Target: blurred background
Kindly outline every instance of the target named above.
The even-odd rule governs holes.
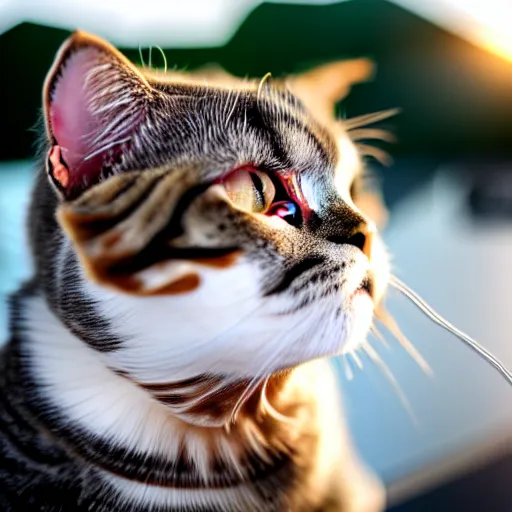
[[[24,235],[24,217],[32,180],[36,122],[40,114],[42,82],[59,46],[72,29],[79,27],[109,39],[135,63],[148,62],[150,45],[162,46],[170,66],[188,70],[215,61],[234,74],[260,77],[270,71],[276,76],[335,59],[368,56],[378,64],[375,81],[357,86],[339,109],[349,117],[398,106],[403,112],[390,123],[400,142],[391,148],[395,161],[391,168],[376,167],[391,214],[384,236],[393,256],[394,271],[450,321],[482,342],[511,369],[512,365],[512,267],[512,2],[501,0],[371,0],[272,2],[253,0],[189,0],[185,1],[129,0],[0,0],[0,342],[8,337],[5,298],[31,272]],[[350,373],[340,360],[340,383],[345,393],[345,406],[356,445],[365,461],[379,473],[390,489],[390,510],[396,512],[431,511],[511,512],[512,506],[512,391],[503,379],[455,338],[441,330],[395,292],[390,294],[389,307],[404,331],[432,366],[434,377],[427,377],[390,336],[388,349],[377,340],[370,340],[396,379],[411,407],[408,413],[393,386],[375,364],[361,355],[362,369],[349,358]],[[164,66],[158,51],[152,51],[152,66]]]

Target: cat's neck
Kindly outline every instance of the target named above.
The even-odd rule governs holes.
[[[258,473],[278,472],[298,457],[307,447],[300,444],[315,442],[315,401],[312,397],[319,392],[307,371],[299,368],[285,376],[277,375],[269,380],[264,395],[260,386],[240,411],[231,427],[203,427],[183,421],[165,404],[151,396],[147,390],[107,367],[99,354],[68,331],[50,310],[44,299],[37,294],[24,300],[22,348],[28,364],[26,369],[40,395],[37,399],[38,414],[54,432],[84,458],[106,471],[112,479],[118,476],[161,486],[189,485],[193,487],[206,482],[217,487],[256,478]],[[213,408],[215,395],[201,405]],[[222,409],[231,411],[234,399],[230,396],[229,406]]]
[[[125,372],[118,373],[141,388],[172,412],[174,416],[192,425],[202,427],[222,427],[229,431],[240,417],[256,417],[260,420],[266,416],[283,419],[283,415],[276,411],[271,404],[279,400],[288,381],[292,376],[293,370],[279,371],[267,377],[255,378],[231,378],[206,374],[200,375],[186,380],[169,382],[147,383],[140,382],[133,378]]]

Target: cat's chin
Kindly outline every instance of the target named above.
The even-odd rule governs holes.
[[[359,287],[350,297],[350,301],[353,308],[357,308],[360,307],[359,304],[363,304],[369,301],[373,310],[373,299],[370,292],[368,290],[363,284],[360,289]],[[367,306],[362,306],[365,307]]]
[[[349,300],[352,320],[350,334],[346,340],[341,350],[341,353],[350,353],[360,347],[366,339],[373,321],[374,311],[374,300],[369,291],[363,284],[362,286],[352,293]]]
[[[358,349],[366,340],[372,324],[374,315],[374,300],[364,285],[351,294],[344,307],[348,330],[346,338],[328,337],[322,337],[322,339],[311,339],[312,343],[309,347],[305,347],[302,354],[296,355],[274,369],[273,372],[277,372],[285,370],[289,370],[308,363],[314,360],[330,358],[349,353]]]

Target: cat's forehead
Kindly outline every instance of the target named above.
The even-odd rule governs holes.
[[[273,171],[290,170],[300,173],[333,173],[339,160],[338,133],[324,126],[301,104],[300,100],[284,88],[258,81],[233,79],[229,84],[219,84],[196,78],[189,78],[172,74],[158,79],[152,78],[152,86],[160,93],[151,113],[155,147],[160,146],[162,156],[209,160],[217,163],[223,168],[230,165],[251,164]]]

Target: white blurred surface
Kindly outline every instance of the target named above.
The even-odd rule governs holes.
[[[69,8],[69,0],[0,0],[0,34],[21,22],[31,22],[69,30],[78,28],[98,34],[117,45],[130,47],[155,45],[181,47],[203,47],[223,45],[227,43],[243,21],[264,0],[73,0],[72,4],[73,8]],[[294,3],[325,4],[334,3],[345,0],[276,0],[275,3]]]
[[[181,47],[203,47],[223,45],[227,43],[243,21],[264,0],[72,0],[72,9],[68,0],[0,0],[0,34],[20,23],[29,22],[70,30],[80,28],[101,35],[117,45],[130,47],[155,45]],[[512,60],[512,39],[510,28],[512,17],[512,2],[507,0],[400,0],[390,0],[404,8],[476,44]],[[317,4],[339,3],[347,0],[270,0],[276,3]]]

